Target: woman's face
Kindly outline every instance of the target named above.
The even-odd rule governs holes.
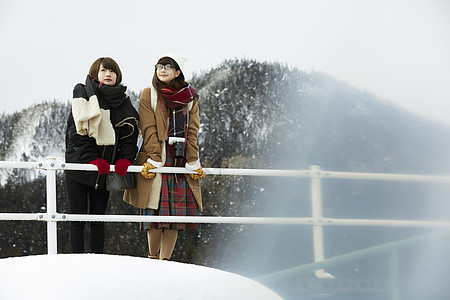
[[[107,69],[101,64],[100,67],[98,74],[98,80],[106,85],[113,86],[115,85],[117,79],[117,75],[113,70]]]
[[[174,79],[180,75],[181,71],[179,70],[176,71],[174,66],[169,64],[164,65],[160,64],[156,64],[156,73],[159,80],[167,84],[168,84]]]

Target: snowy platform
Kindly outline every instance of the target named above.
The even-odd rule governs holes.
[[[282,299],[277,294],[260,283],[239,275],[219,270],[196,265],[126,256],[87,254],[60,254],[19,257],[0,259],[0,290],[2,299],[142,299],[269,299]]]

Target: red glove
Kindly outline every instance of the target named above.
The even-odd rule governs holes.
[[[115,171],[118,175],[122,176],[126,174],[128,167],[132,164],[130,163],[132,162],[127,159],[122,159],[124,158],[120,159],[115,163]]]
[[[88,163],[91,164],[96,165],[98,168],[98,174],[101,175],[108,173],[109,173],[110,167],[109,163],[106,160],[98,158]]]

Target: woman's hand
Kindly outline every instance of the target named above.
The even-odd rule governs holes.
[[[190,177],[196,180],[200,178],[204,178],[205,176],[205,174],[201,166],[199,161],[195,162],[187,163],[186,162],[185,167],[187,170],[197,172],[197,174],[189,174]]]
[[[152,172],[149,171],[152,169],[156,169],[156,167],[151,164],[152,163],[146,162],[143,164],[143,168],[141,172],[141,173],[144,177],[148,179],[152,179],[156,174]]]
[[[145,178],[150,179],[152,178],[157,174],[153,172],[150,172],[150,170],[155,169],[162,167],[162,164],[163,163],[154,161],[149,158],[148,158],[146,162],[142,165],[143,167],[141,173]]]
[[[109,164],[106,160],[98,158],[88,163],[91,164],[96,165],[98,169],[98,174],[101,175],[108,173],[109,173],[110,169],[110,165]]]
[[[115,164],[115,171],[118,175],[123,176],[127,173],[128,168],[131,164],[131,161],[127,159],[121,158],[123,159],[119,159]]]

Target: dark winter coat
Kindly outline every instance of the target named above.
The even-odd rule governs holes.
[[[95,93],[97,97],[100,109],[104,112],[109,110],[110,121],[115,134],[113,141],[118,139],[118,143],[114,160],[112,161],[114,145],[98,145],[96,139],[87,135],[78,134],[74,119],[74,104],[68,117],[66,135],[66,146],[65,161],[69,163],[88,163],[97,158],[102,158],[112,164],[119,159],[124,158],[133,162],[137,154],[138,122],[139,117],[136,110],[132,105],[128,96],[118,104],[117,101],[113,104],[109,103],[99,89],[95,88]],[[95,187],[97,182],[99,188],[104,188],[106,175],[98,175],[98,172],[88,171],[66,171],[66,175],[78,182],[90,186]],[[82,84],[77,84],[74,89],[73,94],[73,100],[92,101],[92,97],[86,92],[86,86]],[[87,105],[82,105],[84,110]]]

